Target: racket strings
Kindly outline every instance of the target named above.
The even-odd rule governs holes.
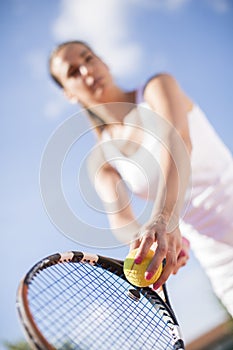
[[[75,269],[67,269],[66,264],[61,265],[63,269],[67,270],[67,275],[63,275],[63,279],[60,280],[55,277],[57,275],[51,274],[51,270],[45,270],[45,273],[42,278],[36,286],[37,292],[34,296],[32,301],[36,300],[36,307],[34,310],[34,314],[36,317],[38,312],[39,314],[38,322],[43,320],[44,324],[49,326],[51,320],[50,320],[48,312],[48,305],[51,309],[53,307],[51,305],[55,304],[54,310],[52,312],[52,317],[56,318],[57,326],[58,326],[60,318],[59,315],[61,309],[62,312],[66,311],[66,319],[68,323],[72,321],[78,311],[80,316],[86,306],[93,305],[89,303],[94,301],[93,297],[91,298],[92,293],[85,293],[85,289],[81,292],[87,295],[82,295],[82,304],[80,304],[80,301],[75,298],[76,293],[79,291],[77,287],[78,283],[82,284],[82,276],[75,280],[75,285],[72,277],[72,283],[68,284],[66,279],[64,279],[64,276],[67,277],[70,283],[70,276],[75,273]],[[54,267],[61,275],[61,269],[60,265],[55,265]],[[40,295],[40,291],[44,292],[47,290],[48,294],[44,295]],[[59,303],[57,303],[57,298],[59,295]],[[46,282],[44,287],[41,282]],[[63,326],[63,320],[59,323]],[[92,292],[94,291],[92,287]]]
[[[43,271],[36,276],[29,289],[30,306],[34,317],[41,331],[52,345],[58,349],[64,347],[65,343],[69,344],[70,349],[130,349],[151,349],[156,343],[156,350],[172,349],[171,343],[171,334],[170,329],[164,321],[162,314],[159,310],[155,310],[147,299],[143,296],[138,302],[134,301],[127,296],[127,290],[131,287],[127,282],[107,271],[97,267],[93,267],[87,264],[64,263],[55,265]]]
[[[76,299],[71,299],[74,295],[75,289],[73,291],[71,287],[75,287],[75,283],[71,284],[65,284],[64,279],[58,280],[52,275],[48,271],[50,270],[45,270],[44,274],[37,279],[37,283],[32,285],[31,295],[32,295],[31,301],[31,305],[33,305],[34,309],[34,314],[38,315],[42,314],[42,317],[45,317],[42,313],[45,309],[45,315],[47,315],[48,308],[51,308],[52,303],[56,303],[56,307],[55,311],[59,312],[59,306],[57,303],[58,297],[60,300],[60,307],[65,308],[67,303],[67,311],[71,310],[70,309],[70,304]],[[63,291],[60,285],[63,285],[65,289]],[[50,282],[53,281],[53,283]]]
[[[46,269],[48,270],[44,270],[42,275],[38,275],[37,283],[32,285],[31,295],[33,296],[31,299],[31,308],[34,308],[34,316],[37,320],[38,324],[43,324],[42,329],[46,328],[50,330],[42,331],[46,333],[50,332],[46,337],[51,338],[52,327],[51,326],[51,318],[56,321],[56,328],[60,327],[64,330],[64,322],[60,316],[66,312],[66,321],[69,323],[75,315],[73,311],[77,305],[75,295],[77,291],[75,287],[74,278],[71,279],[72,274],[73,270],[72,269],[66,274],[64,280],[64,271],[63,274],[63,278],[57,278],[57,274],[51,273],[51,269]],[[58,264],[53,267],[60,276],[61,274],[61,270]],[[68,284],[66,279],[67,278],[69,282],[72,280],[72,283]],[[60,338],[62,339],[64,335],[60,333],[61,334]],[[57,342],[59,339],[57,334],[57,336]],[[63,268],[66,265],[62,265]]]
[[[148,313],[145,313],[145,308],[143,311],[143,309],[138,313],[139,317],[141,314],[141,325],[145,324],[146,325],[146,322],[153,322],[153,318],[152,317],[148,317]],[[118,303],[114,300],[112,301],[116,303],[116,311],[119,315],[119,311],[121,311],[123,316],[125,312],[124,302],[122,304],[122,300],[118,299]],[[126,323],[130,321],[134,322],[135,318],[130,315],[132,314],[128,313],[126,318],[125,319],[121,318],[119,324],[119,326],[123,327],[125,322]],[[111,301],[111,289],[107,289],[103,296],[105,302],[106,296],[109,297],[109,301]],[[161,322],[157,323],[157,324],[159,328],[160,326],[161,332],[165,332],[164,326],[164,322],[162,322],[162,329],[160,325]],[[107,280],[102,276],[100,277],[100,281],[102,277],[103,281],[102,281],[101,281],[100,286]],[[119,287],[119,280],[116,280],[112,285],[117,284],[118,289]],[[135,342],[135,338],[137,331],[132,332]],[[141,329],[138,335],[138,339],[142,338],[141,337]],[[135,303],[130,305],[134,305],[134,309],[136,309],[137,304]],[[147,321],[143,323],[143,318]],[[114,313],[114,310],[111,315],[111,318]],[[153,331],[152,329],[150,335],[152,335]],[[148,329],[145,326],[144,330]],[[109,287],[112,287],[110,283]],[[109,292],[110,290],[109,295],[108,294],[108,290]],[[160,322],[161,320],[163,318],[160,318]],[[96,276],[93,277],[96,278]]]
[[[97,293],[97,294],[93,300],[93,302],[96,298],[98,300],[103,302],[99,303],[100,308],[106,301],[106,298],[108,298],[109,302],[115,302],[115,307],[113,311],[112,309],[110,314],[108,311],[108,308],[104,310],[103,311],[105,322],[111,321],[112,316],[114,316],[114,313],[117,313],[115,323],[116,329],[109,330],[109,333],[105,334],[106,335],[101,338],[101,343],[105,343],[105,340],[112,337],[111,336],[112,333],[119,334],[119,336],[122,336],[122,333],[121,328],[124,323],[123,319],[122,318],[119,322],[117,316],[119,313],[120,309],[124,314],[124,307],[123,307],[120,299],[116,300],[113,297],[111,301],[111,297],[112,295],[111,288],[109,287],[114,287],[115,284],[118,289],[119,289],[119,282],[115,281],[112,282],[114,283],[110,283],[101,275],[100,274],[98,281],[99,282],[100,294]],[[102,286],[102,283],[106,283],[107,288],[105,293],[101,290]],[[93,319],[95,322],[100,315],[98,315],[97,313],[96,318]],[[94,273],[92,278],[96,279],[96,275]],[[94,291],[98,292],[98,286]],[[91,280],[92,284],[95,280]],[[125,340],[127,340],[127,336],[125,336]],[[124,333],[122,339],[122,341],[124,337]],[[132,322],[134,321],[132,317]],[[89,275],[92,276],[92,273]],[[118,331],[115,330],[117,329]]]

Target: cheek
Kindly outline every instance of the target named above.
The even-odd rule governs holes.
[[[82,80],[75,79],[71,79],[66,85],[66,89],[71,93],[77,95],[75,96],[79,96],[87,93],[88,92],[87,88],[83,82]]]
[[[66,84],[66,87],[70,90],[77,90],[82,88],[82,84],[80,80],[79,79],[71,78],[73,79],[69,79]]]
[[[102,61],[98,61],[100,62],[97,62],[94,68],[95,68],[95,70],[105,74],[106,75],[110,75],[110,70],[108,66],[104,63]]]

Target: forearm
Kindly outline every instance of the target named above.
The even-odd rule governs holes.
[[[174,129],[173,131],[166,136],[168,138],[165,142],[166,146],[161,151],[161,163],[160,161],[162,175],[159,183],[158,190],[152,213],[151,219],[155,220],[161,215],[168,223],[168,232],[177,226],[182,208],[183,208],[184,200],[190,177],[190,147]]]
[[[155,116],[158,126],[155,137],[159,138],[161,146],[161,151],[160,158],[161,174],[160,182],[152,215],[155,220],[158,215],[163,215],[166,219],[173,220],[177,223],[179,218],[190,177],[190,156],[192,147],[189,132],[189,127],[187,114],[192,106],[191,100],[186,96],[172,77],[163,74],[160,78],[155,79],[150,83],[145,91],[145,97],[151,107],[155,112]]]
[[[95,183],[95,187],[98,194],[104,206],[106,213],[108,217],[110,227],[113,233],[117,238],[120,241],[124,243],[130,243],[136,236],[139,230],[140,225],[135,218],[131,205],[130,200],[126,186],[124,182],[121,178],[119,174],[112,167],[106,166],[97,171],[96,170]]]
[[[119,194],[114,204],[114,210],[109,211],[109,206],[105,201],[105,210],[108,214],[108,216],[110,227],[113,233],[117,238],[120,242],[129,243],[136,238],[140,228],[140,224],[137,221],[135,217],[128,197],[125,190],[124,192],[122,188],[122,194],[119,188]]]

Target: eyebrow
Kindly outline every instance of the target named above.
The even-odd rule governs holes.
[[[86,48],[81,52],[80,57],[84,57],[89,50],[87,50]]]

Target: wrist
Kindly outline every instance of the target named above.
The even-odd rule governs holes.
[[[166,225],[166,229],[168,233],[174,231],[179,225],[179,215],[175,213],[171,213],[168,211],[164,209],[160,214],[157,214],[153,216],[152,221],[154,224],[159,223]]]

